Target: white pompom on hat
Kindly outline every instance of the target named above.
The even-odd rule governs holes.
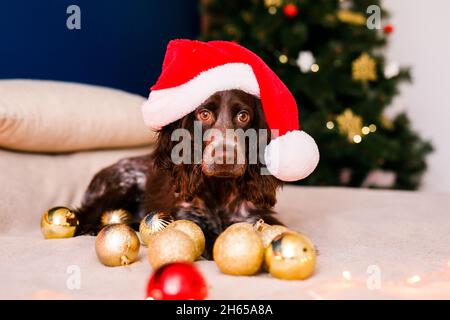
[[[160,77],[152,88],[148,99],[143,106],[143,114],[145,125],[154,130],[158,130],[192,112],[211,95],[219,91],[238,89],[260,98],[262,107],[269,129],[278,131],[278,136],[273,136],[265,151],[265,160],[268,171],[274,176],[283,181],[293,181],[305,178],[315,169],[319,160],[319,151],[314,139],[305,132],[300,130],[298,118],[298,111],[295,99],[290,91],[272,70],[255,54],[249,50],[233,42],[223,41],[214,41],[204,42],[192,40],[178,39],[169,42],[164,60]]]

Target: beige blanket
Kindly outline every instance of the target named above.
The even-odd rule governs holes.
[[[306,188],[289,186],[280,192],[277,208],[281,218],[288,226],[309,236],[319,249],[318,263],[314,276],[304,281],[284,281],[275,279],[264,273],[250,278],[222,275],[212,261],[195,262],[208,281],[210,299],[282,299],[395,298],[450,298],[450,196],[446,195],[393,191],[378,191],[335,188]],[[94,252],[94,237],[85,236],[76,238],[44,241],[39,228],[40,215],[48,208],[55,205],[77,205],[89,180],[96,171],[122,157],[144,153],[145,149],[101,151],[59,155],[34,155],[0,151],[0,299],[143,299],[146,285],[151,270],[145,256],[145,247],[141,247],[140,260],[127,267],[108,268],[99,263]],[[77,273],[80,277],[79,288],[73,286],[73,277]]]

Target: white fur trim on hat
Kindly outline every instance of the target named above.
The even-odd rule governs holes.
[[[294,130],[272,140],[266,147],[264,156],[267,168],[270,173],[277,178],[284,181],[293,181],[303,179],[313,172],[319,161],[319,150],[313,138],[303,131]]]
[[[148,100],[143,104],[142,109],[144,121],[147,126],[154,130],[158,130],[167,125],[179,119],[193,111],[215,92],[234,89],[238,89],[258,97],[260,96],[260,89],[255,75],[250,65],[243,63],[227,63],[202,72],[194,78],[183,84],[172,88],[151,91]]]

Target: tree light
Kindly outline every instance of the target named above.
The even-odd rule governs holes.
[[[283,54],[279,56],[279,59],[280,63],[284,63],[283,64],[287,63],[288,59],[289,58],[285,55]]]
[[[415,284],[421,281],[421,277],[419,275],[415,275],[413,276],[412,276],[407,279],[407,283],[410,284]]]
[[[351,275],[350,271],[346,270],[342,272],[342,276],[345,277],[343,278],[349,281],[352,279],[352,275]]]
[[[355,143],[359,143],[363,140],[362,139],[360,135],[357,135],[353,136],[353,142]]]

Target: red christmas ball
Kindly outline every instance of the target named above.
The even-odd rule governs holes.
[[[193,264],[185,263],[171,263],[160,268],[153,273],[147,285],[147,298],[158,300],[204,300],[207,295],[207,286],[203,277]]]
[[[294,4],[288,4],[284,6],[283,11],[284,15],[290,18],[295,18],[293,17],[297,16],[298,12],[299,11],[297,6]]]
[[[391,24],[388,24],[384,26],[384,32],[387,34],[389,34],[393,32],[394,28]]]

